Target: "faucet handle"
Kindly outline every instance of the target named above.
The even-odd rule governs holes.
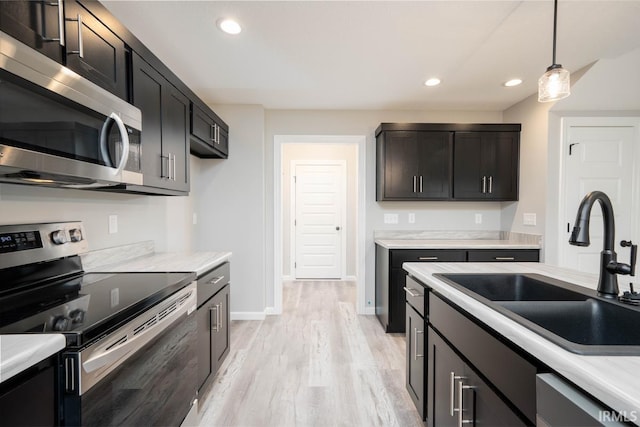
[[[635,276],[635,268],[637,257],[637,245],[633,244],[632,240],[626,241],[627,240],[622,240],[619,244],[623,247],[629,247],[631,248],[630,259],[630,267],[631,269],[630,274],[631,276]]]

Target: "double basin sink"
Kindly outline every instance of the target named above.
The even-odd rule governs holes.
[[[640,309],[611,299],[599,297],[595,291],[538,274],[435,274],[434,276],[450,284],[456,288],[560,346],[572,352],[587,355],[640,355]]]

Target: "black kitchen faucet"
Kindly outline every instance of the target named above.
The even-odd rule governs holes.
[[[579,206],[574,227],[568,243],[577,246],[590,246],[589,231],[589,223],[591,210],[596,201],[599,201],[602,210],[604,223],[604,246],[601,254],[600,273],[597,290],[599,295],[610,298],[617,298],[619,292],[617,274],[629,275],[634,276],[637,250],[637,245],[632,245],[630,241],[623,241],[622,246],[631,246],[631,259],[630,264],[621,263],[617,262],[617,256],[614,250],[615,234],[615,229],[613,208],[610,199],[603,191],[593,191],[586,195]]]

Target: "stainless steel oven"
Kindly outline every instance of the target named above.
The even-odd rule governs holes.
[[[24,184],[33,184],[82,188],[101,187],[122,184],[142,184],[140,135],[141,131],[141,113],[139,109],[112,94],[4,33],[0,32],[0,140],[0,181]]]
[[[61,223],[0,226],[0,334],[15,333],[45,334],[60,333],[66,337],[66,348],[62,351],[57,369],[59,412],[58,424],[65,426],[178,426],[197,412],[197,334],[196,321],[197,291],[194,273],[84,273],[79,254],[87,250],[84,228],[80,222]]]

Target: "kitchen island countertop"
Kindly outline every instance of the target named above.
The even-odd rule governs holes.
[[[592,289],[596,288],[597,276],[563,268],[537,263],[406,263],[402,266],[409,274],[488,326],[507,339],[614,410],[636,414],[640,413],[640,384],[635,379],[635,373],[640,372],[640,356],[587,356],[571,353],[523,326],[433,276],[436,273],[536,273],[579,285]]]
[[[60,334],[12,334],[10,335],[0,335],[0,383],[5,381],[63,349],[64,349],[66,344],[64,335]]]
[[[513,241],[509,240],[469,239],[375,239],[375,243],[387,249],[540,249],[540,244]]]

